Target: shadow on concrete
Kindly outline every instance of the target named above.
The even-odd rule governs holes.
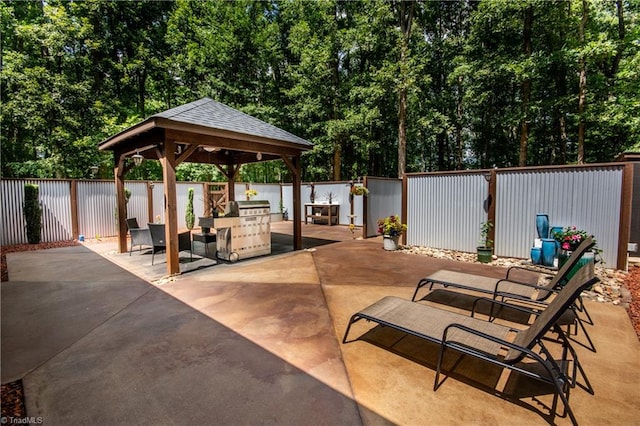
[[[110,263],[97,254],[83,247],[81,263],[100,265],[84,277],[75,276],[75,281],[47,282],[46,276],[36,282],[2,282],[2,347],[3,375],[23,378],[28,416],[41,417],[51,424],[122,424],[138,418],[149,424],[328,424],[362,424],[364,418],[368,424],[390,424],[387,420],[339,392],[223,325],[154,286]],[[62,268],[69,255],[57,253],[54,248],[45,255],[48,266]],[[12,373],[4,370],[6,366],[16,370]],[[113,280],[115,274],[122,279]]]
[[[439,387],[445,385],[449,378],[459,381],[487,393],[491,394],[536,413],[551,425],[556,416],[562,417],[565,415],[552,412],[554,392],[553,386],[516,372],[510,372],[506,384],[502,385],[501,380],[504,369],[492,363],[451,350],[445,353],[442,370],[444,375],[440,377]],[[436,343],[387,327],[378,325],[355,339],[364,341],[435,371],[441,346]],[[534,372],[538,374],[545,374],[540,365],[532,362],[520,362],[516,366],[525,371]],[[531,398],[534,405],[523,401],[522,398]],[[561,401],[558,409],[563,410]],[[460,401],[462,407],[465,401]]]

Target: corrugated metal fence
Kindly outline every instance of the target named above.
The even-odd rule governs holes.
[[[616,267],[621,228],[624,169],[625,163],[613,163],[609,165],[469,171],[442,173],[408,174],[406,178],[406,218],[408,226],[407,244],[474,252],[479,240],[481,223],[486,222],[492,207],[495,213],[495,253],[500,256],[527,258],[536,236],[535,217],[537,213],[548,213],[552,226],[576,226],[595,236],[607,266]],[[73,239],[72,207],[73,187],[76,184],[78,233],[90,237],[116,235],[115,212],[116,205],[115,188],[113,181],[3,180],[1,186],[2,228],[1,232],[2,244],[26,243],[25,223],[22,212],[25,182],[39,184],[43,210],[43,242]],[[354,197],[355,225],[362,226],[367,219],[367,236],[375,236],[377,229],[376,222],[379,217],[402,213],[402,180],[367,177],[368,197]],[[132,193],[128,206],[128,216],[137,218],[140,224],[164,219],[164,183],[129,181],[125,185]],[[345,225],[350,223],[349,182],[344,182],[315,183],[316,202],[328,201],[328,194],[332,193],[333,200],[341,205],[339,223]],[[280,204],[287,209],[291,219],[293,212],[291,184],[250,184],[259,194],[257,198],[269,200],[273,214],[280,211]],[[194,212],[196,217],[204,215],[204,185],[200,182],[181,182],[177,184],[178,227],[184,230],[188,188],[194,188]],[[310,201],[311,185],[303,184],[301,191],[301,208],[304,215],[304,204]],[[244,199],[245,183],[237,183],[235,189],[237,199]],[[490,196],[491,183],[495,184],[494,199]],[[153,216],[148,218],[151,207]]]
[[[551,226],[575,226],[595,236],[604,260],[609,267],[616,267],[618,258],[624,164],[600,166],[512,169],[472,172],[413,174],[407,175],[407,244],[474,252],[479,241],[481,224],[488,219],[489,206],[495,202],[495,235],[494,240],[495,254],[499,256],[529,258],[531,249],[537,236],[535,218],[537,213],[545,213],[549,215]],[[495,200],[489,197],[490,177],[493,173],[496,180]]]
[[[369,195],[366,199],[367,207],[367,233],[366,237],[372,237],[377,235],[377,219],[392,215],[402,215],[402,180],[398,179],[388,179],[371,177],[367,177],[366,185],[369,191]]]
[[[42,242],[48,242],[72,239],[71,202],[71,193],[69,181],[63,181],[53,180],[49,181],[31,180],[1,180],[2,195],[1,199],[2,215],[2,244],[14,244],[27,243],[23,211],[24,195],[24,185],[27,183],[39,185],[39,195],[43,211],[42,216]]]
[[[609,267],[616,267],[620,222],[623,170],[622,166],[612,166],[580,169],[564,169],[508,171],[497,173],[495,247],[495,253],[499,256],[508,256],[528,258],[533,241],[537,236],[535,224],[536,213],[544,213],[549,216],[550,226],[560,226],[564,227],[573,225],[595,236],[599,248],[603,250],[602,256]]]
[[[488,183],[482,174],[449,174],[409,175],[407,183],[407,244],[471,252],[476,250],[479,234],[480,224],[487,220],[486,201],[488,194]]]

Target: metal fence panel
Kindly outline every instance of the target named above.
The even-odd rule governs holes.
[[[475,251],[478,244],[481,223],[487,220],[486,201],[488,194],[488,183],[482,174],[454,174],[452,175],[424,175],[408,176],[407,187],[407,243],[411,245],[427,246],[437,248],[471,252]]]
[[[367,233],[366,237],[372,237],[377,235],[377,219],[396,214],[401,216],[402,202],[402,181],[398,179],[380,179],[367,177],[367,187],[369,191],[369,195],[366,199],[368,212],[367,225]]]
[[[27,242],[25,229],[25,225],[22,208],[24,200],[24,188],[25,181],[3,180],[0,183],[2,191],[1,194],[1,206],[2,223],[1,236],[3,245],[22,244]]]
[[[164,182],[154,182],[153,184],[152,192],[153,218],[150,218],[149,223],[165,223],[164,216]]]
[[[281,195],[280,184],[251,184],[251,188],[256,190],[259,194],[254,198],[257,200],[265,200],[269,201],[271,213],[280,213]]]
[[[115,186],[113,181],[79,181],[77,186],[78,206],[78,218],[79,234],[83,235],[87,238],[95,238],[116,235],[116,199]]]
[[[69,240],[73,238],[71,218],[70,185],[70,181],[22,180],[2,180],[1,185],[2,229],[1,236],[3,245],[24,244],[28,242],[26,236],[26,224],[23,213],[24,193],[24,186],[27,183],[39,185],[39,197],[42,208],[42,225],[41,242],[49,242]]]
[[[124,188],[128,188],[131,192],[131,196],[127,204],[127,218],[136,218],[139,226],[145,227],[149,220],[147,182],[141,182],[127,181]]]
[[[613,166],[581,169],[562,169],[497,172],[495,247],[495,251],[498,256],[504,256],[528,258],[537,234],[535,224],[536,213],[544,213],[549,216],[550,226],[575,226],[595,236],[599,248],[603,250],[602,256],[609,267],[615,267],[617,260],[623,166]]]
[[[42,206],[42,242],[49,242],[69,240],[73,240],[73,233],[71,217],[71,190],[70,188],[71,182],[67,181],[40,181],[35,183],[39,185],[40,199]]]

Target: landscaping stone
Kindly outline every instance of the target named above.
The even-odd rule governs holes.
[[[583,292],[582,296],[590,300],[594,300],[603,303],[613,303],[617,305],[629,306],[630,298],[629,292],[625,289],[624,284],[627,274],[625,271],[611,269],[595,266],[595,275],[602,280],[592,290]],[[441,259],[445,259],[478,264],[476,253],[469,253],[418,246],[401,246],[400,249],[404,252],[410,254],[426,256]],[[488,265],[501,267],[505,269],[514,266],[526,267],[542,273],[549,273],[549,269],[536,265],[532,265],[530,261],[516,258],[510,258],[498,257],[494,255],[492,260]]]

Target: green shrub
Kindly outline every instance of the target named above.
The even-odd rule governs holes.
[[[188,203],[186,209],[186,213],[185,217],[186,225],[189,230],[193,229],[195,223],[195,219],[193,206],[194,190],[193,188],[188,188]]]
[[[27,240],[31,244],[37,244],[41,242],[42,219],[42,209],[39,200],[39,189],[38,185],[29,184],[25,184],[24,189],[25,196],[24,200],[23,211],[25,217],[26,225]]]

